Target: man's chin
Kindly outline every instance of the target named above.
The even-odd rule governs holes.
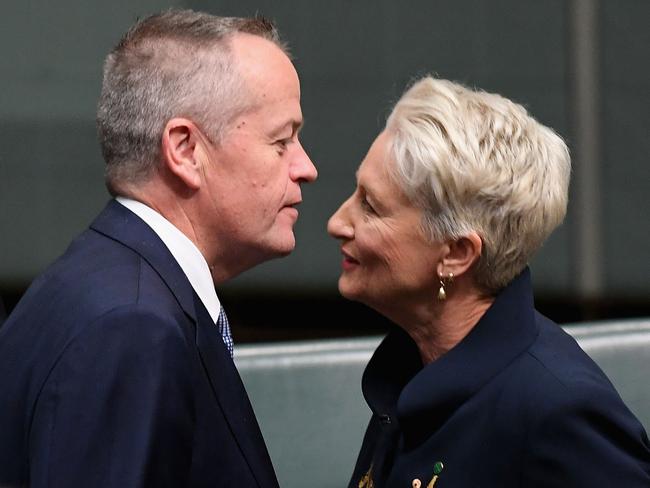
[[[274,259],[283,258],[289,256],[293,251],[293,249],[288,249],[290,250],[282,250],[277,252],[276,255],[271,259],[276,258]]]
[[[268,258],[271,259],[285,257],[292,253],[296,247],[296,243],[294,235],[292,231],[286,235],[279,239],[270,247],[269,252],[272,255]]]

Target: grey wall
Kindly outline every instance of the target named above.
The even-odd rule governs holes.
[[[260,12],[274,19],[290,44],[302,82],[305,125],[302,141],[320,170],[318,183],[305,187],[301,219],[296,228],[298,247],[291,257],[263,265],[233,281],[228,288],[241,288],[331,291],[336,287],[339,257],[337,244],[325,235],[326,219],[353,189],[354,172],[394,102],[411,78],[430,72],[503,94],[527,106],[540,121],[551,126],[573,143],[571,44],[567,0],[466,0],[285,2],[253,0],[163,2],[152,0],[106,2],[71,0],[60,2],[12,2],[4,4],[0,27],[0,288],[26,284],[51,261],[101,208],[108,197],[102,182],[102,163],[94,131],[94,114],[103,57],[136,18],[170,6],[184,6],[227,15],[249,15]],[[646,0],[601,0],[598,15],[598,77],[602,91],[597,103],[602,126],[598,172],[601,180],[603,295],[648,297],[650,264],[645,251],[650,248],[648,155],[650,151],[650,69],[648,62],[650,3]],[[538,292],[577,295],[575,229],[582,215],[572,208],[566,221],[532,262]]]

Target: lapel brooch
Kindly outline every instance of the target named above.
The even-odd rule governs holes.
[[[358,484],[358,488],[373,488],[374,484],[372,478],[372,469],[373,467],[372,464],[366,474],[362,477]]]
[[[440,460],[434,464],[433,472],[434,476],[428,484],[426,488],[433,488],[437,481],[441,472],[443,471],[444,465]],[[412,488],[421,488],[422,484],[421,480],[416,478],[412,482]]]

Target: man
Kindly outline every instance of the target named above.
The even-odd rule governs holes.
[[[301,199],[300,183],[316,180],[316,170],[297,139],[302,122],[299,79],[271,24],[261,19],[220,18],[190,11],[170,11],[136,23],[106,59],[97,123],[104,157],[108,190],[115,196],[86,232],[31,286],[0,332],[0,486],[63,487],[277,487],[277,482],[263,439],[234,363],[229,328],[214,287],[260,262],[290,253],[295,245],[293,229]]]

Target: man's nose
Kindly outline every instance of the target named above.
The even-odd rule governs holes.
[[[291,180],[309,183],[315,181],[318,175],[317,169],[304,149],[301,144],[297,141],[297,152],[292,168]]]

